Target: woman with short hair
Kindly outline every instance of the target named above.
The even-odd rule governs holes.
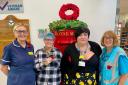
[[[82,27],[78,27],[78,28],[75,33],[76,42],[74,43],[73,43],[66,48],[63,55],[61,63],[62,80],[62,85],[98,85],[99,80],[98,80],[99,78],[99,74],[98,76],[99,70],[99,58],[101,53],[101,49],[99,45],[95,42],[91,41],[89,41],[90,31],[88,28]]]
[[[33,46],[29,43],[27,42],[28,30],[26,26],[22,24],[16,24],[13,29],[13,32],[16,39],[4,48],[2,60],[1,70],[6,76],[7,74],[7,85],[35,85],[35,79],[34,62],[34,56],[33,54],[34,50]]]
[[[61,78],[60,65],[61,60],[62,56],[61,52],[56,48],[54,47],[54,43],[55,37],[53,33],[49,32],[45,33],[43,41],[44,41],[44,45],[46,45],[42,48],[37,50],[35,54],[35,66],[37,73],[38,71],[37,76],[37,85],[60,85]]]

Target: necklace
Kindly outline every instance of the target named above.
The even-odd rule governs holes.
[[[53,56],[54,54],[53,48],[49,48],[49,49],[45,47],[44,48],[44,52],[46,53],[47,57]]]
[[[85,50],[81,50],[79,45],[77,43],[75,44],[77,49],[80,53],[79,59],[84,59],[86,56],[85,55],[87,51],[90,47],[89,43],[88,42],[87,46]]]
[[[79,45],[77,43],[75,44],[77,49],[80,53],[79,59],[78,66],[85,67],[86,65],[86,61],[84,60],[86,56],[85,55],[87,51],[89,48],[89,42],[86,47],[87,48],[83,48],[86,50],[81,50]]]

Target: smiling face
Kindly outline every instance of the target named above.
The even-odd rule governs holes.
[[[22,26],[17,26],[14,30],[14,35],[17,39],[19,41],[26,41],[26,39],[27,41],[28,31],[26,27],[21,25]]]
[[[87,44],[89,39],[89,37],[87,33],[84,32],[80,34],[77,38],[77,43],[82,44]]]
[[[116,46],[120,45],[118,44],[118,40],[117,36],[113,31],[109,30],[110,31],[106,31],[103,35],[101,39],[101,45],[107,48],[111,48],[115,46]]]
[[[105,47],[110,48],[114,47],[113,46],[113,44],[114,40],[113,37],[109,36],[110,35],[105,35],[104,38],[103,42],[104,42]]]
[[[54,44],[54,39],[44,39],[45,47],[48,48],[52,48]]]

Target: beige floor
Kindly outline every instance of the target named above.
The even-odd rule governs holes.
[[[7,85],[6,82],[7,78],[0,70],[0,85]]]

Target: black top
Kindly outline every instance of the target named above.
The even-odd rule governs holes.
[[[102,51],[100,47],[97,43],[90,41],[89,42],[91,50],[92,51],[95,53],[90,59],[85,61],[86,62],[86,66],[84,67],[78,66],[79,59],[80,53],[78,49],[76,48],[75,43],[72,44],[67,47],[64,52],[61,62],[61,67],[62,77],[63,79],[63,74],[67,73],[70,77],[76,76],[75,75],[75,73],[78,72],[87,73],[85,72],[92,73],[93,73],[97,71],[98,74],[99,67],[98,69],[99,65],[99,58]]]

